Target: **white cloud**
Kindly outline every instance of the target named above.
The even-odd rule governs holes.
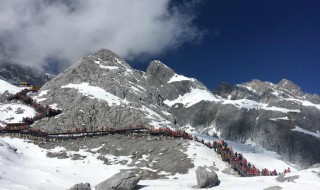
[[[183,43],[193,41],[201,37],[201,33],[192,23],[193,15],[187,15],[182,13],[180,8],[169,8],[170,0],[79,0],[75,1],[71,0],[2,0],[0,8],[0,60],[9,60],[39,67],[45,66],[46,62],[49,58],[56,59],[69,64],[73,63],[79,58],[102,48],[107,48],[126,58],[134,59],[142,55],[152,56],[162,53],[167,49],[176,48]]]

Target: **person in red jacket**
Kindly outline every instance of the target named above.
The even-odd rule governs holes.
[[[258,176],[259,175],[259,171],[255,168],[253,170],[255,176]]]
[[[247,165],[247,160],[245,158],[243,161],[244,166],[245,165]]]
[[[290,167],[288,167],[287,172],[288,173],[290,173],[291,172]]]

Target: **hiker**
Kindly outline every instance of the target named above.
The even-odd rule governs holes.
[[[269,175],[269,173],[268,169],[265,168],[264,171],[264,175],[267,176]]]
[[[275,168],[272,173],[272,175],[277,175],[277,172]]]
[[[258,176],[259,174],[259,173],[258,169],[254,168],[253,171],[255,176]]]
[[[243,161],[244,166],[245,165],[247,165],[247,160],[245,158]]]
[[[284,173],[290,173],[291,172],[289,166],[287,170],[286,168],[284,171]]]
[[[213,148],[216,153],[217,151],[217,142],[215,140],[213,143]]]

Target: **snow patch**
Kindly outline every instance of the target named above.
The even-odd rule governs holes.
[[[317,138],[320,138],[320,132],[318,131],[314,132],[301,128],[297,126],[295,126],[295,128],[290,130],[295,131],[307,134],[313,136]]]
[[[165,100],[164,103],[169,106],[172,107],[174,104],[179,103],[183,104],[185,108],[186,107],[190,107],[195,104],[202,101],[219,101],[219,99],[208,91],[207,90],[197,89],[191,89],[191,92],[185,94],[181,96],[180,94],[177,99],[173,100]]]
[[[293,98],[286,98],[285,100],[296,102],[299,102],[302,106],[313,107],[314,107],[320,110],[320,104],[315,104],[310,102],[306,100],[302,100]]]
[[[269,120],[275,121],[282,120],[289,120],[288,116],[284,116],[286,117],[273,118],[269,118]]]
[[[76,89],[82,94],[91,98],[95,98],[101,100],[103,100],[107,102],[109,106],[115,105],[128,104],[129,102],[118,97],[110,93],[99,87],[95,86],[91,86],[87,83],[75,84],[70,83],[70,84],[62,86],[61,88],[72,88]]]
[[[244,108],[249,110],[252,109],[262,109],[271,111],[275,111],[285,113],[294,112],[296,113],[300,113],[300,110],[294,110],[285,108],[275,107],[274,106],[268,107],[268,104],[256,102],[256,101],[245,99],[239,99],[237,100],[226,100],[222,101],[222,104],[228,104],[233,105],[238,108]]]
[[[117,69],[120,67],[114,66],[106,66],[101,64],[101,61],[94,61],[95,63],[99,65],[100,68],[105,69],[112,70]]]
[[[187,81],[185,80],[190,81],[195,81],[195,79],[193,78],[189,78],[182,75],[174,74],[174,76],[172,76],[172,78],[166,83],[169,83],[181,81]]]
[[[0,94],[2,94],[6,91],[7,91],[12,94],[18,93],[20,91],[26,88],[27,87],[18,87],[9,83],[5,81],[0,79],[0,86],[1,86],[0,90]]]

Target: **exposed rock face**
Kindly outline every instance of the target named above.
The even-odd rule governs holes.
[[[135,188],[140,179],[140,177],[135,175],[133,172],[129,171],[123,171],[113,176],[105,181],[102,182],[95,186],[95,189],[98,190],[131,190]]]
[[[299,175],[289,176],[290,177],[285,177],[285,175],[282,175],[276,178],[276,180],[280,182],[295,182],[293,181],[299,178]]]
[[[53,142],[39,144],[42,148],[51,149],[57,146],[65,148],[65,151],[55,152],[49,151],[47,156],[59,158],[63,158],[63,156],[67,156],[71,159],[81,159],[87,156],[78,153],[74,153],[66,155],[65,153],[70,151],[75,152],[79,151],[79,148],[85,147],[89,150],[99,148],[96,153],[99,154],[97,158],[108,165],[112,165],[121,164],[131,168],[134,173],[141,176],[141,180],[145,180],[162,179],[169,175],[182,174],[188,173],[189,169],[194,168],[193,160],[185,153],[189,145],[189,141],[184,139],[172,139],[160,140],[156,137],[148,138],[144,135],[138,134],[127,136],[128,135],[113,134],[115,135],[110,135],[92,138],[86,138],[79,141],[74,140],[61,142]],[[119,157],[116,159],[110,159],[110,154]],[[131,162],[126,158],[130,156]],[[1,148],[1,141],[0,143],[0,150]]]
[[[64,111],[58,117],[37,122],[34,126],[52,130],[61,130],[79,127],[90,129],[107,126],[118,127],[141,124],[160,127],[165,126],[203,131],[210,134],[218,132],[223,138],[243,143],[249,139],[269,150],[275,151],[285,159],[299,165],[307,167],[319,161],[320,157],[320,147],[315,145],[320,144],[320,97],[316,95],[304,94],[297,85],[285,79],[276,84],[254,80],[250,82],[237,85],[223,83],[211,92],[200,82],[195,79],[176,74],[173,70],[159,61],[151,61],[146,73],[133,69],[120,57],[111,51],[103,49],[93,55],[82,58],[74,65],[44,85],[36,98],[42,103],[57,107]]]
[[[196,170],[196,174],[198,186],[201,188],[209,188],[217,185],[219,181],[218,178],[218,177],[215,171],[205,166],[206,167],[199,166]]]
[[[159,90],[147,84],[145,73],[133,69],[119,56],[108,50],[102,50],[91,56],[85,57],[80,60],[74,65],[44,85],[41,89],[44,95],[38,98],[48,98],[42,102],[50,105],[54,104],[64,112],[58,118],[54,118],[47,121],[40,122],[35,126],[44,127],[49,130],[82,127],[89,129],[108,126],[113,127],[135,125],[143,124],[157,126],[173,126],[174,117],[163,107],[162,99]]]
[[[70,188],[69,190],[91,190],[91,187],[89,183],[80,183],[78,184],[77,184]]]
[[[9,63],[0,63],[0,79],[2,79],[10,83],[15,84],[19,83],[19,81],[26,81],[31,84],[38,85],[40,86],[44,84],[48,81],[53,77],[52,75],[48,75],[45,73],[37,69],[29,67],[30,66],[25,66],[17,64]]]
[[[320,143],[320,129],[318,115],[320,114],[319,95],[304,94],[299,87],[290,81],[283,79],[277,84],[273,84],[269,82],[263,82],[258,80],[254,80],[250,82],[238,85],[221,84],[218,88],[214,89],[213,93],[222,97],[236,101],[246,99],[251,100],[268,106],[263,109],[247,109],[241,108],[237,110],[230,110],[222,114],[226,116],[233,116],[224,124],[220,121],[221,117],[213,119],[214,126],[220,128],[221,134],[226,138],[235,140],[239,142],[244,142],[249,138],[266,148],[270,150],[274,150],[288,160],[295,163],[306,167],[311,164],[316,163],[320,158],[320,149],[316,148],[307,148]],[[299,128],[303,128],[305,133],[302,132]],[[284,109],[276,109],[278,108],[286,108]]]
[[[158,88],[160,90],[161,96],[163,99],[168,100],[172,100],[178,98],[179,95],[182,95],[189,92],[193,88],[206,89],[206,87],[201,83],[195,79],[190,79],[180,75],[178,75],[170,68],[159,61],[152,61],[147,69],[146,76],[147,81],[150,86],[154,86]]]
[[[202,101],[198,101],[190,106],[186,100],[195,98],[190,91],[196,92],[200,92],[196,87],[186,86],[187,92],[180,91],[175,95],[164,99],[164,103],[171,107],[170,112],[175,116],[177,125],[182,126],[192,126],[195,130],[207,132],[211,130],[219,132],[223,138],[243,143],[249,138],[269,150],[275,151],[285,159],[305,167],[317,162],[320,158],[320,148],[308,148],[320,143],[320,133],[319,118],[320,112],[319,95],[314,95],[304,94],[298,86],[287,80],[283,80],[278,84],[274,84],[257,80],[239,85],[221,84],[217,89],[213,90],[210,99],[204,91],[207,89],[200,87],[203,91],[196,96],[200,97],[204,97]],[[167,89],[162,95],[162,89],[169,85],[156,86],[161,89],[161,96],[166,97]],[[191,80],[173,82],[178,86],[185,82],[192,84]],[[308,133],[301,132],[300,127]],[[168,99],[173,103],[168,105]]]

